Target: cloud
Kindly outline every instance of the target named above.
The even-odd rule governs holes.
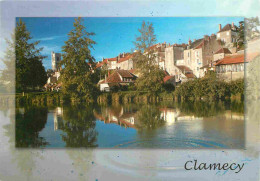
[[[61,52],[61,47],[56,45],[48,46],[47,45],[41,46],[41,45],[38,47],[43,47],[43,50],[41,52],[42,55],[51,55],[52,50],[53,51],[59,53],[57,52]]]
[[[59,36],[53,36],[49,37],[35,38],[31,40],[35,41],[47,41],[56,39],[66,37],[66,35],[63,35]]]

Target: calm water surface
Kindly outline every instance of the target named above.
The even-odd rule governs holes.
[[[112,148],[240,148],[244,148],[244,123],[243,104],[228,104],[223,102],[207,103],[203,102],[191,103],[184,103],[136,104],[122,105],[121,104],[104,106],[90,105],[65,105],[49,107],[41,106],[25,106],[16,108],[16,147],[44,147],[48,148],[67,147],[89,147]]]

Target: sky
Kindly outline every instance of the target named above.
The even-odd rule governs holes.
[[[83,17],[83,23],[89,33],[94,31],[95,35],[91,37],[96,43],[90,53],[95,57],[96,61],[101,61],[103,57],[108,58],[116,57],[119,53],[130,52],[135,49],[133,42],[139,34],[138,30],[141,26],[143,21],[153,23],[155,34],[157,39],[157,43],[162,43],[164,42],[172,44],[177,43],[188,43],[189,38],[192,40],[201,38],[205,35],[210,35],[218,31],[219,24],[225,25],[233,22],[238,26],[239,21],[243,20],[243,17],[102,17]],[[40,40],[38,47],[43,47],[42,55],[47,56],[43,61],[43,63],[46,69],[51,68],[51,51],[58,53],[62,53],[62,47],[68,39],[68,34],[73,28],[74,17],[67,18],[59,17],[42,18],[32,17],[25,17],[27,18],[22,18],[33,38],[32,41]],[[15,19],[18,21],[19,17]]]
[[[75,0],[66,1],[54,0],[56,1],[51,0],[35,1],[36,0],[18,1],[14,0],[10,1],[0,1],[0,71],[6,68],[3,62],[5,53],[7,46],[5,39],[10,39],[15,27],[16,17],[79,17],[77,16],[86,17],[162,17],[224,17],[222,18],[231,17],[251,17],[260,16],[260,0],[206,0],[184,0],[163,0],[165,1],[157,0],[89,0],[83,0],[79,1]],[[50,45],[50,39],[47,45],[45,52]],[[111,56],[100,53],[101,54],[96,56]],[[48,66],[49,63],[45,60],[44,65]],[[158,34],[158,28],[155,27],[155,32]],[[159,42],[159,35],[156,36]],[[66,31],[67,27],[63,27]],[[64,32],[65,36],[68,32]],[[41,37],[47,37],[47,33],[46,35]],[[101,42],[97,42],[98,46]],[[216,27],[219,22],[216,22]],[[56,37],[52,37],[53,40]],[[46,43],[49,40],[45,40]]]

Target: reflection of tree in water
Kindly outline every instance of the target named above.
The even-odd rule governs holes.
[[[93,112],[93,107],[89,105],[87,106],[72,105],[70,106],[64,106],[63,110],[63,114],[64,124],[59,128],[67,134],[62,134],[62,138],[65,143],[66,143],[66,147],[96,147],[97,133],[95,130],[95,118]]]
[[[38,107],[34,106],[32,107],[25,107],[24,110],[24,114],[20,109],[16,109],[16,117],[15,115],[16,121],[15,128],[16,132],[15,136],[16,140],[16,147],[40,147],[44,146],[48,144],[43,137],[39,137],[39,132],[44,128],[47,121],[47,117],[48,109],[45,107]]]
[[[225,106],[223,102],[210,102],[212,103],[201,101],[197,101],[199,102],[182,102],[178,104],[177,105],[181,112],[188,115],[192,115],[196,117],[205,117],[214,116],[225,112]]]
[[[240,113],[244,113],[244,102],[243,101],[241,102],[232,102],[230,103],[230,107],[231,111],[237,112]]]
[[[161,118],[161,113],[159,109],[156,105],[143,105],[139,110],[136,115],[137,115],[138,125],[137,123],[137,128],[140,130],[152,130],[160,127],[164,125],[165,121]]]
[[[11,105],[8,106],[13,108],[9,108],[9,115],[10,124],[4,125],[3,128],[5,131],[5,136],[10,139],[8,140],[9,150],[7,150],[11,153],[12,157],[12,162],[16,163],[17,164],[17,168],[24,174],[26,178],[24,178],[21,174],[19,177],[20,180],[29,180],[29,179],[32,175],[33,170],[35,167],[36,166],[35,159],[38,158],[42,159],[42,157],[39,152],[38,150],[19,149],[15,148],[15,131],[16,133],[15,126],[15,113],[16,115],[15,108]],[[0,110],[2,111],[2,107]]]
[[[233,111],[239,112],[243,112],[243,103],[233,102],[232,103],[228,102],[216,101],[218,102],[210,102],[199,101],[195,102],[184,102],[177,104],[177,106],[183,114],[192,115],[198,117],[206,117],[215,116],[221,114],[222,114],[227,110],[231,109]]]

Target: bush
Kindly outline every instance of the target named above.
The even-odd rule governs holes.
[[[216,73],[210,73],[205,76],[205,77],[192,80],[182,83],[175,91],[175,95],[179,97],[183,97],[185,99],[199,99],[203,98],[212,99],[223,99],[226,97],[230,97],[232,93],[233,95],[240,93],[242,96],[244,93],[244,80],[242,79],[234,81],[228,83],[217,78],[215,74]]]

